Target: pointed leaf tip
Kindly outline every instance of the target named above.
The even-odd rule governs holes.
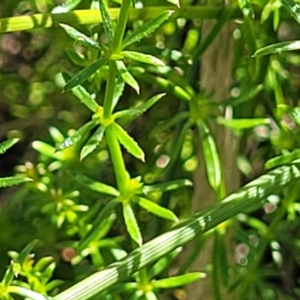
[[[180,8],[180,0],[167,0],[168,2],[173,4],[179,8]]]

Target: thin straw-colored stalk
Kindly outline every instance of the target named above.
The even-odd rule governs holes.
[[[58,26],[59,23],[65,23],[70,25],[87,24],[96,24],[102,22],[101,14],[99,10],[76,10],[71,12],[54,14],[36,14],[4,18],[0,19],[0,33],[35,29],[36,28],[49,28],[54,26]],[[171,10],[175,11],[172,17],[175,18],[182,18],[193,19],[197,18],[210,19],[218,18],[225,8],[194,6],[187,6],[179,9],[173,6],[166,6],[162,7],[148,7],[140,9],[131,9],[129,19],[131,20],[142,19],[144,20],[152,18],[165,10]],[[119,8],[113,8],[108,10],[112,19],[117,19],[119,12]],[[233,13],[232,17],[237,17],[241,16],[240,12],[237,10]]]

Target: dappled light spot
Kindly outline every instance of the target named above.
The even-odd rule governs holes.
[[[168,165],[170,161],[170,157],[167,155],[162,155],[157,159],[156,164],[157,167],[162,169],[166,167]]]
[[[195,171],[198,165],[198,161],[196,156],[193,156],[184,163],[184,168],[186,171],[191,172]]]
[[[75,249],[71,247],[67,247],[62,250],[61,255],[62,259],[67,262],[71,262],[74,257],[75,257],[76,253]]]
[[[250,251],[249,246],[244,243],[239,243],[235,248],[235,258],[237,263],[241,265],[247,265],[248,261],[247,257]]]

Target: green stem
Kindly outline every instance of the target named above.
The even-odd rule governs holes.
[[[117,53],[121,51],[122,49],[122,42],[127,24],[127,23],[129,16],[131,5],[131,0],[123,0],[122,2],[122,6],[121,6],[119,18],[113,42],[112,43],[112,51]]]
[[[111,158],[113,163],[118,187],[121,194],[124,194],[126,190],[129,177],[128,172],[127,172],[119,142],[113,130],[113,124],[107,126],[106,131],[106,136],[108,145],[110,152]],[[109,61],[109,72],[105,94],[104,105],[103,117],[105,121],[111,122],[111,118],[115,85],[117,73],[116,67],[114,61]],[[128,19],[131,5],[131,0],[123,0],[122,5],[120,11],[119,19],[116,30],[113,42],[111,48],[112,52],[120,52],[123,38],[127,24]]]
[[[110,61],[109,64],[108,78],[105,92],[104,105],[104,109],[103,114],[104,120],[106,120],[110,119],[112,111],[113,99],[115,87],[116,74],[117,75],[115,63],[114,61]]]
[[[114,170],[116,177],[118,187],[121,194],[124,194],[127,188],[127,184],[129,179],[128,171],[127,173],[120,145],[114,132],[112,126],[108,126],[106,129],[106,137],[112,161],[114,166]]]

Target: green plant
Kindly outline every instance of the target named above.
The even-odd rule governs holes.
[[[30,254],[36,242],[29,243],[20,253],[10,253],[13,262],[6,272],[0,288],[0,297],[12,299],[11,293],[34,299],[122,299],[157,299],[163,294],[162,290],[178,288],[205,277],[204,270],[187,271],[205,244],[213,236],[212,268],[207,270],[207,276],[213,283],[213,298],[223,300],[222,288],[233,291],[238,299],[277,299],[299,295],[298,282],[288,289],[274,288],[273,281],[281,280],[280,270],[284,267],[284,243],[288,242],[286,237],[298,228],[299,201],[297,191],[300,174],[299,163],[299,111],[296,100],[297,88],[288,81],[294,74],[292,67],[299,67],[299,56],[293,53],[282,56],[268,56],[297,49],[298,42],[276,43],[276,32],[285,16],[282,6],[298,21],[299,5],[293,1],[233,1],[226,6],[210,0],[205,6],[196,1],[109,1],[72,1],[59,6],[53,1],[24,1],[36,14],[0,19],[0,32],[56,27],[56,31],[64,41],[55,48],[53,35],[49,48],[59,54],[64,47],[69,61],[60,60],[51,72],[27,79],[33,87],[34,80],[55,82],[54,89],[64,89],[58,103],[65,101],[67,108],[58,108],[58,114],[63,117],[64,123],[53,114],[48,138],[45,132],[31,143],[37,155],[36,163],[26,162],[18,166],[15,171],[23,176],[2,180],[2,186],[27,181],[14,195],[4,213],[6,218],[21,215],[31,234],[40,241],[37,245],[45,255],[34,266]],[[234,17],[243,21],[234,30],[235,43],[231,97],[217,101],[197,82],[201,75],[198,62]],[[229,195],[226,185],[228,171],[221,157],[217,132],[218,128],[226,128],[232,131],[240,143],[240,150],[235,160],[247,183]],[[193,175],[199,163],[198,147],[202,149],[206,174],[198,181],[194,178],[194,184],[202,184],[206,177],[212,191],[213,205],[194,214],[189,215]],[[179,254],[185,244],[195,238],[198,245],[181,264],[172,277],[167,272],[169,265]],[[60,290],[61,280],[53,280],[55,264],[63,266],[62,260],[72,265]],[[25,104],[12,106],[11,111],[36,113],[43,106],[44,96],[29,108]],[[236,263],[231,264],[226,233],[232,230],[236,245]],[[217,19],[205,37],[200,34],[206,18]],[[294,253],[298,248],[298,234],[295,242],[289,241],[289,251]],[[263,208],[265,212],[261,218],[255,214]],[[21,274],[23,280],[12,280]],[[77,107],[76,98],[83,105]],[[261,175],[265,164],[267,172]],[[4,150],[8,144],[1,144]]]

